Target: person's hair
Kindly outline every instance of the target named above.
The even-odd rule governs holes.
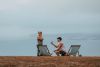
[[[56,38],[59,39],[61,42],[62,38],[60,37]]]

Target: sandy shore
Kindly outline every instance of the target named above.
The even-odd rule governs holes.
[[[56,57],[58,56],[52,57],[46,57],[48,56],[43,57],[39,57],[25,56],[7,56],[9,57],[5,56],[1,56],[0,59],[0,67],[100,67],[100,57]]]

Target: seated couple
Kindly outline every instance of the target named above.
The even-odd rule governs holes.
[[[55,45],[52,41],[51,43],[55,48],[56,46],[56,50],[54,51],[58,57],[59,56],[61,55],[62,56],[66,56],[67,54],[66,50],[65,49],[64,45],[62,41],[62,39],[63,38],[59,37],[57,39],[57,44]]]

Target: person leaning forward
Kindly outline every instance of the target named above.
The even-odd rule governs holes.
[[[59,37],[57,39],[57,45],[55,45],[52,41],[51,43],[55,48],[56,46],[56,50],[53,51],[55,52],[57,56],[60,56],[61,53],[61,56],[66,56],[67,54],[65,50],[64,43],[63,45],[62,39],[63,38]]]

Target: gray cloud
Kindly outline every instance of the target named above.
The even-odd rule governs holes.
[[[36,32],[41,30],[42,31],[45,33],[54,33],[58,32],[63,33],[96,33],[96,34],[100,33],[100,29],[99,31],[100,25],[100,6],[100,0],[61,0],[27,0],[4,0],[2,1],[0,0],[0,32],[0,37],[4,38],[8,37],[8,39],[12,37],[13,38],[22,37],[26,37],[30,35],[31,33]]]

